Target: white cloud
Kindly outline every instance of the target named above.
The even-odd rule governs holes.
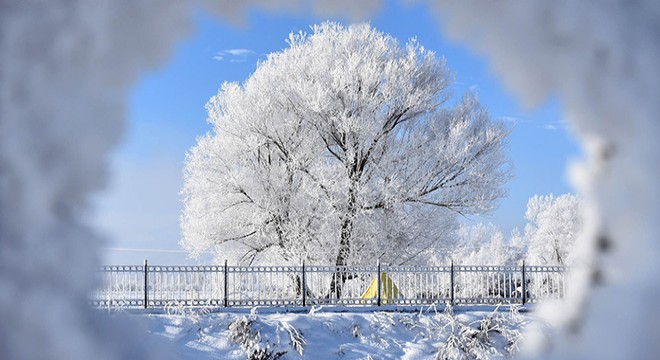
[[[510,124],[514,126],[515,126],[521,123],[529,123],[530,119],[524,116],[520,115],[506,115],[502,116],[497,116],[496,119]]]
[[[511,123],[516,124],[518,123],[520,119],[518,117],[512,116],[501,116],[497,118],[502,121]]]
[[[544,129],[554,131],[561,129],[567,129],[567,124],[566,120],[561,119],[563,120],[559,120],[548,123],[543,126]]]
[[[213,58],[215,60],[222,61],[227,60],[231,62],[245,62],[249,56],[256,54],[252,49],[238,48],[234,49],[228,49],[222,50],[216,53]]]
[[[246,56],[255,52],[253,50],[240,48],[238,49],[231,49],[225,50],[226,53],[235,56]]]

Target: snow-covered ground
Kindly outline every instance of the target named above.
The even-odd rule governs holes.
[[[533,321],[531,313],[508,308],[484,308],[478,308],[442,311],[427,307],[414,312],[378,311],[374,312],[362,310],[342,311],[313,308],[302,312],[242,311],[214,313],[203,310],[176,309],[161,313],[138,313],[132,315],[145,323],[149,332],[159,340],[173,344],[179,358],[188,359],[299,359],[444,359],[463,358],[467,351],[471,358],[502,358],[518,351],[522,330]]]

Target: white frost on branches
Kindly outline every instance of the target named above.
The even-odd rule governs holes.
[[[582,227],[580,201],[578,196],[571,194],[566,194],[556,197],[551,194],[546,196],[536,195],[529,199],[527,207],[526,217],[529,222],[525,227],[521,242],[526,245],[527,249],[526,259],[528,264],[537,265],[573,265],[574,254],[572,251],[575,241],[579,235]],[[517,242],[514,238],[513,242]]]
[[[485,224],[480,223],[473,225],[469,225],[461,224],[456,233],[456,241],[454,250],[452,252],[451,258],[454,264],[461,265],[518,265],[521,256],[519,248],[511,245],[505,238],[501,230],[491,223]]]
[[[270,55],[243,84],[226,83],[206,106],[213,131],[200,138],[186,159],[182,229],[182,245],[194,254],[224,244],[220,249],[243,247],[248,261],[268,253],[268,261],[297,262],[304,260],[341,265],[373,262],[377,259],[396,264],[408,262],[426,250],[446,242],[457,214],[483,213],[492,209],[495,200],[503,196],[502,186],[509,175],[502,144],[509,131],[501,123],[491,121],[485,109],[469,94],[452,106],[448,105],[451,78],[442,61],[413,40],[401,48],[396,40],[365,25],[341,26],[333,22],[313,27],[313,34],[290,34],[288,49]]]
[[[520,234],[518,229],[514,229],[509,239],[505,239],[501,231],[495,225],[479,223],[474,225],[461,224],[455,233],[456,239],[455,248],[451,256],[454,263],[468,265],[476,264],[489,265],[521,265],[523,260],[528,265],[575,265],[573,246],[582,229],[580,198],[572,194],[566,194],[556,197],[552,195],[535,195],[529,199],[525,216],[529,222],[524,229],[524,233]]]

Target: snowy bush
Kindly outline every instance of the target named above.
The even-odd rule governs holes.
[[[517,353],[521,339],[520,328],[522,327],[521,319],[517,314],[517,308],[513,307],[509,316],[499,313],[497,309],[481,319],[470,322],[461,321],[449,308],[440,317],[444,325],[440,329],[440,333],[446,338],[435,359],[441,360],[508,358]]]
[[[170,316],[184,316],[189,319],[196,323],[200,322],[203,318],[211,312],[211,306],[203,303],[198,307],[194,308],[189,306],[183,301],[168,302],[164,307],[165,312]]]
[[[287,351],[278,351],[274,349],[272,344],[267,341],[263,341],[261,334],[258,328],[255,328],[255,321],[244,316],[237,319],[232,323],[230,324],[228,338],[232,341],[237,342],[246,353],[248,360],[276,360],[281,358]],[[296,342],[297,347],[300,343]]]

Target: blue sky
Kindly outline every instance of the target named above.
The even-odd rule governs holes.
[[[97,210],[93,220],[107,238],[103,261],[107,263],[140,263],[147,257],[152,264],[192,263],[178,247],[179,231],[178,219],[181,208],[179,193],[182,183],[182,168],[186,151],[195,144],[195,139],[209,130],[204,105],[224,81],[243,81],[255,70],[257,62],[269,53],[279,51],[287,46],[285,40],[290,32],[308,31],[311,25],[327,20],[334,20],[349,24],[345,19],[319,18],[306,15],[252,10],[247,15],[243,25],[231,25],[202,12],[195,14],[196,31],[175,48],[169,61],[159,68],[144,74],[136,84],[130,96],[124,140],[118,146],[112,158],[112,178],[109,188],[96,198]],[[401,4],[388,2],[368,20],[374,27],[399,39],[401,43],[414,36],[426,48],[445,58],[456,79],[454,90],[456,97],[466,91],[474,91],[493,117],[504,119],[512,127],[507,150],[514,166],[514,178],[507,185],[509,196],[498,203],[498,208],[491,216],[469,218],[468,223],[493,222],[507,234],[515,227],[523,227],[527,199],[534,194],[560,194],[572,191],[566,176],[566,163],[579,157],[580,150],[565,127],[560,104],[552,98],[536,109],[524,109],[489,70],[486,60],[460,43],[450,41],[442,34],[437,20],[423,4]],[[151,249],[159,251],[138,251],[134,249]]]

